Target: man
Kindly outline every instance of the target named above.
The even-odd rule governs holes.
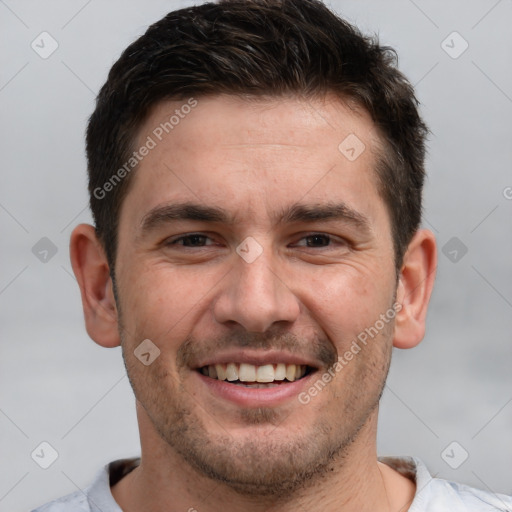
[[[141,459],[116,461],[104,468],[85,493],[76,493],[42,507],[37,511],[270,511],[403,511],[512,510],[512,499],[431,478],[422,462],[413,458],[376,459],[377,408],[388,371],[392,347],[410,348],[421,342],[436,266],[436,244],[431,232],[419,228],[426,128],[419,115],[412,87],[396,68],[392,51],[367,38],[315,0],[230,0],[173,12],[154,25],[121,55],[101,90],[87,132],[90,203],[96,226],[78,225],[71,236],[71,260],[81,291],[87,330],[92,339],[104,347],[122,346],[124,361],[136,397],[141,443]]]

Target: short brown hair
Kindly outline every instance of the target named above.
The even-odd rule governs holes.
[[[425,139],[428,131],[418,112],[418,105],[412,86],[398,69],[395,51],[379,45],[377,39],[363,36],[357,29],[333,13],[318,0],[224,0],[174,11],[149,27],[146,33],[129,46],[113,66],[97,98],[96,107],[89,121],[86,139],[89,181],[90,204],[98,236],[103,245],[113,274],[115,261],[120,207],[129,187],[133,173],[129,173],[106,193],[103,187],[131,156],[140,127],[153,107],[162,100],[223,93],[244,96],[277,96],[296,95],[311,97],[333,92],[343,99],[353,100],[370,114],[382,137],[385,149],[380,156],[376,171],[380,192],[390,214],[397,269],[401,267],[403,255],[412,236],[419,227],[424,176]]]

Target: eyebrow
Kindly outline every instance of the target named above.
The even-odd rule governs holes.
[[[223,223],[231,224],[232,220],[225,210],[220,208],[185,202],[187,203],[177,203],[158,206],[148,212],[143,218],[141,222],[141,232],[151,231],[163,225],[173,221],[186,220]]]
[[[284,211],[279,218],[279,222],[286,223],[305,222],[340,220],[353,225],[360,230],[367,232],[371,232],[371,225],[368,218],[344,203],[324,203],[320,204],[304,205],[297,204]]]
[[[344,203],[323,203],[319,204],[295,204],[272,217],[273,224],[311,223],[321,221],[332,221],[339,220],[352,225],[356,228],[367,233],[371,231],[371,225],[367,217],[353,209]],[[174,221],[199,221],[213,223],[236,224],[236,218],[224,209],[217,207],[188,202],[160,205],[148,212],[141,221],[141,233],[153,231],[161,226]]]

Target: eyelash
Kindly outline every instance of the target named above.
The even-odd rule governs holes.
[[[164,244],[167,246],[177,245],[181,245],[182,244],[177,244],[177,242],[185,240],[190,239],[193,237],[199,237],[206,238],[212,240],[209,236],[202,233],[191,233],[189,234],[180,236],[174,239],[169,240]],[[181,246],[185,247],[187,246],[183,245]],[[205,247],[203,246],[198,246],[201,247]]]
[[[214,244],[195,246],[188,246],[183,244],[179,244],[179,242],[196,237],[202,237],[203,239],[207,239],[214,240],[206,234],[200,233],[189,233],[167,241],[165,243],[166,246],[175,246],[180,245],[181,247],[202,248],[208,247],[216,244]],[[300,239],[300,241],[315,237],[322,237],[330,243],[330,244],[318,247],[313,247],[305,245],[300,247],[313,248],[324,248],[331,247],[335,243],[340,243],[343,245],[348,245],[347,241],[333,236],[331,235],[319,232],[315,232],[302,236]]]

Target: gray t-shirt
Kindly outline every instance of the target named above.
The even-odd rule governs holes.
[[[512,497],[487,492],[464,485],[432,477],[424,464],[419,459],[411,457],[386,457],[379,460],[416,482],[416,494],[408,512],[512,512]],[[137,467],[140,462],[140,458],[117,460],[107,465],[99,471],[92,484],[83,491],[78,491],[39,507],[31,512],[123,512],[112,496],[110,488],[133,469]]]

